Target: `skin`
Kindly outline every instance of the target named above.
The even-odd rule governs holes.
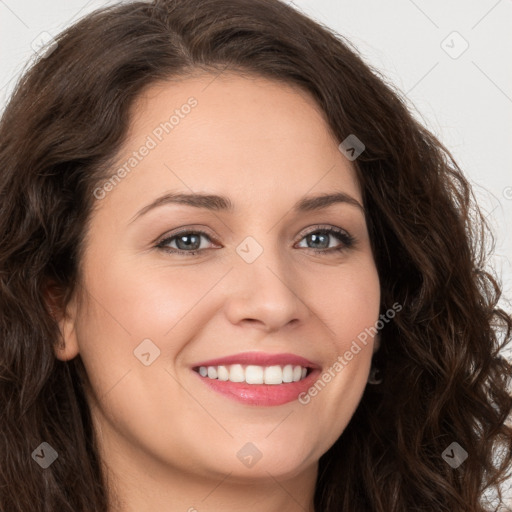
[[[81,265],[83,301],[74,298],[59,322],[65,346],[56,349],[57,358],[65,360],[81,355],[91,383],[88,399],[112,493],[112,510],[126,512],[203,511],[312,511],[319,458],[333,445],[352,417],[367,383],[372,354],[379,346],[374,338],[305,406],[296,400],[280,406],[264,407],[242,404],[210,390],[190,369],[198,361],[249,351],[296,353],[328,369],[348,349],[355,338],[379,319],[380,288],[363,210],[342,202],[317,211],[294,214],[291,206],[304,196],[341,190],[362,204],[361,190],[352,164],[340,152],[323,115],[311,97],[297,88],[261,78],[225,73],[220,76],[200,75],[175,82],[154,84],[136,101],[130,132],[117,161],[122,164],[160,123],[193,96],[199,103],[125,178],[95,204]],[[180,204],[161,205],[130,222],[139,210],[169,191],[213,193],[229,197],[235,206],[234,212],[213,211]],[[168,253],[154,246],[181,227],[206,230],[210,237],[200,237],[202,253],[192,256]],[[357,239],[354,245],[337,252],[317,254],[308,234],[318,232],[318,225],[341,228]],[[264,252],[250,265],[235,250],[248,235],[255,239]],[[153,341],[161,354],[147,367],[133,353],[145,338]],[[252,468],[244,465],[235,454],[248,442],[255,444],[263,456]],[[335,235],[330,235],[324,247],[344,246]],[[166,246],[186,250],[176,239]]]

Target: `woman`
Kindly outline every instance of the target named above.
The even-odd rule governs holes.
[[[511,317],[496,307],[501,288],[483,268],[486,227],[463,174],[445,147],[411,116],[400,97],[340,37],[277,0],[160,0],[116,6],[94,13],[59,35],[52,51],[25,74],[8,105],[0,124],[1,346],[0,400],[2,405],[0,510],[11,511],[279,511],[494,511],[483,496],[503,481],[512,459],[510,364],[498,354],[510,339]]]

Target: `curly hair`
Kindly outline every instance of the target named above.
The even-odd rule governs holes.
[[[511,392],[512,367],[501,352],[511,339],[512,318],[498,306],[502,287],[491,271],[485,271],[493,237],[460,168],[444,145],[413,117],[401,93],[362,59],[348,40],[279,0],[157,0],[116,5],[94,12],[58,35],[53,52],[35,62],[21,77],[0,121],[0,459],[0,509],[6,512],[108,512],[108,486],[84,393],[87,377],[80,355],[65,363],[54,356],[61,334],[45,296],[50,284],[63,309],[80,286],[84,239],[95,204],[93,190],[111,174],[111,165],[129,129],[133,102],[149,84],[189,76],[198,71],[252,73],[307,90],[324,112],[336,141],[355,133],[366,149],[353,163],[361,185],[373,252],[381,284],[381,312],[398,302],[404,308],[381,332],[381,345],[373,360],[383,373],[381,386],[368,386],[350,422],[333,446],[320,459],[314,501],[317,512],[485,511],[484,492],[494,488],[501,502],[500,488],[512,463]],[[44,471],[30,458],[42,439],[58,449],[58,459]],[[468,458],[455,470],[442,459],[442,452],[455,441],[468,452]]]

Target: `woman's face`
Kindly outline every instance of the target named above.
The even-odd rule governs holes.
[[[350,359],[345,356],[359,336],[378,321],[380,297],[379,284],[363,210],[361,192],[352,163],[340,152],[319,109],[308,95],[288,86],[260,78],[251,79],[225,73],[216,78],[207,74],[177,82],[151,86],[137,103],[129,135],[108,183],[95,190],[95,205],[82,263],[85,303],[72,302],[62,326],[67,346],[57,353],[63,361],[80,354],[92,385],[89,402],[105,460],[132,473],[149,470],[220,478],[231,472],[231,479],[294,475],[311,470],[343,431],[354,412],[366,386],[375,340],[370,337]],[[321,203],[310,198],[339,193],[339,201]],[[192,194],[220,196],[225,199],[192,198]],[[302,383],[303,370],[295,366],[310,368]],[[316,391],[308,392],[319,379]],[[258,384],[262,378],[273,384]]]

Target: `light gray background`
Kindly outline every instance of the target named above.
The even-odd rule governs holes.
[[[444,142],[475,187],[475,192],[496,234],[496,253],[491,263],[503,280],[505,298],[501,305],[511,311],[512,285],[512,175],[511,171],[512,119],[512,32],[511,28],[512,0],[451,1],[441,0],[395,0],[384,2],[376,0],[293,0],[294,4],[301,10],[347,37],[358,47],[366,61],[376,67],[405,93],[420,120]],[[96,0],[0,0],[0,109],[4,105],[20,72],[34,53],[32,46],[43,31],[55,35],[71,23],[94,9],[115,3]],[[457,56],[467,43],[467,50]]]
[[[476,195],[496,235],[496,251],[491,263],[503,281],[504,297],[501,303],[509,312],[512,308],[512,152],[512,66],[512,0],[451,1],[441,0],[393,0],[385,2],[374,0],[287,0],[310,16],[331,27],[351,40],[362,53],[364,59],[379,70],[406,95],[416,116],[444,142],[473,184]],[[4,106],[21,71],[34,54],[34,49],[45,34],[55,35],[74,21],[97,8],[117,3],[103,0],[0,0],[0,109]],[[458,53],[467,45],[467,49],[458,57]]]

